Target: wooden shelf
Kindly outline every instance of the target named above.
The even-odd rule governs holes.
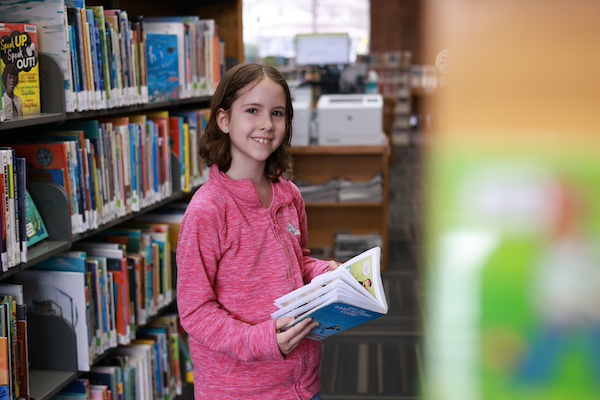
[[[388,184],[389,149],[385,146],[308,146],[304,147],[291,147],[295,165],[295,180],[312,184],[322,184],[334,179],[344,178],[356,182],[366,182],[370,180],[377,174],[382,174],[382,202],[305,202],[308,219],[309,240],[308,248],[326,248],[332,251],[335,247],[335,235],[339,233],[362,234],[379,234],[382,239],[382,269],[386,268],[387,258]]]

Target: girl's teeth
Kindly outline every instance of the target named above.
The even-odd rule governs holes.
[[[253,139],[259,143],[263,144],[271,142],[270,141],[270,140],[259,138],[257,138]]]

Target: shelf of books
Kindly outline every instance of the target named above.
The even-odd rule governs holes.
[[[308,246],[316,257],[345,261],[352,256],[373,247],[378,246],[382,248],[382,269],[386,268],[387,223],[388,215],[388,165],[389,149],[385,146],[303,146],[292,148],[295,167],[295,180],[305,200],[310,236]]]
[[[176,271],[173,254],[185,205],[185,197],[206,181],[209,172],[198,157],[198,144],[209,115],[207,105],[224,69],[223,40],[217,35],[215,21],[192,16],[146,18],[78,0],[3,0],[0,4],[0,69],[2,73],[0,126],[0,397],[47,400],[57,395],[109,395],[125,399],[175,398],[185,392],[192,378],[186,337],[179,325],[174,305]]]
[[[105,110],[156,103],[159,107],[172,101],[177,104],[188,98],[192,102],[212,94],[225,68],[224,42],[218,35],[215,20],[201,18],[195,15],[171,17],[145,17],[130,14],[124,9],[111,9],[98,5],[86,6],[84,1],[44,0],[7,0],[0,3],[0,38],[3,42],[0,53],[2,57],[3,83],[8,79],[15,83],[4,85],[2,119],[12,121],[10,125],[16,127],[73,118],[63,114]],[[27,122],[32,118],[52,118],[47,121]]]

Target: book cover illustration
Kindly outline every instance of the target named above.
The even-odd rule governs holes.
[[[174,34],[178,36],[179,62],[180,92],[180,98],[187,98],[201,94],[199,84],[198,53],[198,46],[200,27],[199,16],[152,16],[145,18],[145,29],[147,33],[156,34]]]
[[[176,46],[178,55],[177,59],[178,77],[178,98],[184,98],[188,97],[186,87],[186,32],[184,24],[180,21],[166,21],[163,19],[171,19],[174,17],[145,17],[144,26],[147,37],[152,34],[167,35],[173,35],[177,37],[177,42]],[[148,40],[146,45],[149,45]]]
[[[149,100],[153,102],[174,99],[178,99],[180,95],[179,89],[178,42],[178,38],[176,35],[160,34],[154,34],[148,33],[146,37]]]
[[[49,235],[42,218],[36,205],[28,191],[25,192],[26,204],[26,224],[27,246],[31,246],[49,237]]]
[[[2,101],[3,105],[2,110],[5,119],[13,119],[24,116],[37,114],[41,113],[38,48],[38,43],[36,26],[31,24],[9,23],[0,23],[0,50],[3,92]]]

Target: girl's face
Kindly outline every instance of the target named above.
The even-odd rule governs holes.
[[[232,160],[230,171],[245,171],[254,170],[257,166],[263,168],[267,159],[282,143],[286,134],[286,123],[285,110],[286,106],[284,90],[281,86],[268,78],[264,77],[256,83],[249,84],[241,90],[240,96],[233,103],[229,114],[221,108],[218,112],[217,121],[221,130],[230,136]]]

